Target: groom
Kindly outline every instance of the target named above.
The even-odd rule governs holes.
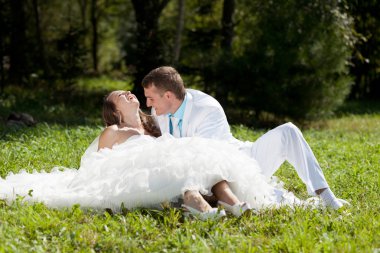
[[[236,146],[242,151],[257,160],[265,176],[269,178],[273,175],[284,161],[288,161],[296,170],[299,176],[305,184],[310,195],[319,195],[322,199],[325,205],[337,209],[341,208],[346,201],[336,198],[330,189],[321,169],[313,153],[301,132],[296,126],[291,123],[287,123],[269,131],[254,142],[244,142],[236,139],[232,136],[226,116],[223,109],[217,100],[210,96],[200,91],[191,89],[185,89],[183,81],[179,73],[173,68],[168,66],[164,66],[155,69],[145,76],[142,83],[147,101],[146,102],[148,107],[152,107],[152,113],[155,117],[160,127],[162,133],[169,133],[178,138],[185,137],[196,136],[227,141]]]

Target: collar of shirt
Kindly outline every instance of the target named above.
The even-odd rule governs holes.
[[[180,120],[183,120],[183,118],[186,106],[187,100],[187,95],[186,95],[181,105],[174,114],[170,114],[169,112],[168,116],[170,117],[171,116],[176,118]]]

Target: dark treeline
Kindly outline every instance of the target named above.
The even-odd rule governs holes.
[[[0,65],[1,91],[7,86],[15,85],[29,87],[42,84],[54,89],[58,81],[70,87],[78,76],[102,74],[133,77],[135,93],[142,99],[141,79],[152,69],[161,65],[173,65],[186,77],[187,85],[194,85],[216,96],[226,108],[245,108],[252,114],[258,117],[263,113],[269,113],[279,117],[289,117],[297,119],[313,118],[331,113],[347,96],[357,99],[380,98],[379,80],[380,56],[380,26],[379,21],[380,5],[377,1],[285,0],[274,1],[246,0],[92,0],[43,1],[39,0],[0,0],[0,54],[2,61]]]

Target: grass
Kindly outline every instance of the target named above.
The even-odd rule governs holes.
[[[351,202],[352,206],[340,211],[291,209],[265,210],[255,216],[238,218],[230,217],[220,221],[203,221],[185,219],[179,210],[170,208],[160,211],[142,209],[116,214],[111,214],[105,211],[83,210],[78,206],[62,209],[50,209],[40,203],[26,205],[21,199],[10,204],[0,201],[0,252],[69,252],[73,251],[86,252],[144,252],[148,251],[171,252],[369,252],[379,252],[380,246],[380,174],[380,112],[352,114],[345,112],[338,116],[314,125],[309,129],[303,129],[304,135],[318,159],[327,179],[336,195]],[[81,156],[88,145],[101,131],[100,121],[96,119],[96,110],[89,113],[87,117],[94,120],[83,121],[80,116],[74,114],[79,107],[65,108],[73,111],[68,121],[54,119],[61,116],[60,112],[55,115],[44,116],[37,110],[39,105],[30,107],[42,121],[36,127],[10,129],[1,125],[0,146],[0,174],[3,178],[10,172],[41,170],[49,171],[55,166],[78,168]],[[276,175],[285,182],[285,187],[295,192],[301,198],[307,198],[306,189],[289,164],[284,164]],[[241,139],[253,141],[266,131],[235,125],[233,129],[234,135]],[[10,110],[20,108],[21,104],[16,100],[3,108],[2,117]]]

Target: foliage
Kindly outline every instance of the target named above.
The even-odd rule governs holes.
[[[379,159],[380,117],[378,113],[367,115],[346,115],[326,121],[326,128],[305,130],[304,134],[318,158],[326,177],[337,196],[351,201],[352,206],[342,211],[290,209],[266,210],[250,217],[235,218],[230,216],[223,220],[206,222],[185,219],[180,211],[172,208],[159,211],[141,209],[117,214],[111,214],[102,210],[83,210],[78,206],[61,209],[50,209],[40,203],[30,205],[23,203],[21,199],[13,203],[0,202],[0,251],[8,252],[83,251],[110,252],[144,252],[148,251],[201,252],[209,251],[218,252],[300,252],[375,252],[380,246],[380,229],[378,187],[380,175]],[[6,130],[6,134],[0,138],[0,174],[3,178],[10,172],[17,172],[24,168],[28,171],[45,169],[47,171],[58,165],[74,168],[78,168],[81,155],[89,144],[101,130],[98,126],[80,126],[70,127],[54,124],[42,124],[34,128],[25,128],[14,131]],[[289,165],[285,164],[277,175],[285,182],[285,187],[293,191],[302,198],[306,198],[306,189]],[[266,131],[253,130],[243,126],[233,126],[235,136],[245,140],[254,140]]]
[[[188,87],[196,86],[209,93],[216,95],[223,105],[235,108],[239,106],[245,108],[259,119],[264,111],[276,117],[313,118],[330,114],[342,101],[350,90],[351,74],[356,82],[351,93],[351,97],[378,97],[379,62],[378,49],[379,20],[377,14],[380,6],[378,1],[361,2],[356,0],[332,1],[325,0],[314,2],[304,0],[278,1],[195,0],[185,1],[184,32],[177,31],[178,17],[178,1],[163,0],[155,1],[124,0],[120,1],[97,0],[63,1],[12,1],[0,0],[0,59],[0,92],[6,85],[19,85],[35,87],[37,78],[51,88],[64,84],[73,84],[75,78],[85,75],[104,75],[114,76],[126,75],[133,80],[138,97],[143,100],[141,80],[146,73],[159,65],[175,65],[186,78]],[[233,51],[226,53],[223,49],[223,36],[222,13],[226,2],[236,3],[229,9],[232,19],[229,41],[233,42]],[[177,32],[181,33],[180,59],[174,62],[173,57]],[[354,37],[360,38],[354,46]]]
[[[93,33],[90,23],[91,19],[90,14],[91,2],[87,0],[81,1],[72,1],[65,2],[54,0],[50,1],[18,1],[25,16],[24,30],[18,32],[25,32],[24,41],[12,41],[12,32],[15,28],[12,19],[14,15],[10,7],[10,1],[0,1],[1,11],[0,23],[5,29],[1,31],[1,43],[0,48],[1,58],[7,59],[7,64],[1,74],[6,80],[8,70],[13,60],[9,60],[12,49],[21,43],[27,49],[21,56],[24,61],[24,69],[21,78],[27,79],[20,83],[14,83],[18,85],[26,83],[30,75],[36,75],[41,78],[50,80],[64,80],[70,83],[74,77],[93,72],[91,53],[92,45],[91,41]],[[98,60],[101,71],[119,71],[123,68],[121,47],[117,41],[120,23],[124,15],[129,16],[129,12],[125,10],[129,5],[124,6],[119,2],[98,0],[96,6],[99,38],[98,53],[101,58]]]
[[[76,30],[71,30],[64,34],[62,38],[58,38],[56,42],[56,48],[55,46],[56,53],[52,55],[51,64],[51,68],[60,70],[59,72],[55,72],[51,74],[56,79],[64,80],[67,84],[71,85],[74,81],[74,77],[75,78],[83,74],[83,69],[82,65],[84,65],[85,50],[83,46],[84,38],[84,31],[78,29]]]
[[[294,119],[307,118],[313,118],[329,115],[336,107],[342,103],[349,90],[352,82],[348,75],[348,61],[350,57],[354,41],[351,29],[351,19],[330,1],[320,1],[316,3],[308,1],[255,1],[254,5],[246,10],[246,15],[251,12],[255,18],[246,22],[245,26],[252,27],[251,32],[241,29],[250,40],[236,42],[245,44],[244,50],[237,49],[234,57],[221,55],[214,72],[209,72],[208,79],[217,85],[224,88],[231,98],[231,105],[235,106],[252,108],[258,117],[264,111],[281,117],[288,116]]]
[[[353,56],[353,64],[351,67],[351,71],[355,78],[355,84],[350,94],[352,98],[380,98],[380,20],[378,14],[380,11],[380,5],[378,1],[368,1],[346,0],[346,7],[351,15],[354,19],[356,33],[360,39],[355,48]]]
[[[213,65],[215,55],[217,55],[219,50],[220,32],[221,6],[221,1],[195,1],[188,4],[189,11],[192,18],[185,23],[185,30],[186,40],[184,40],[182,61],[181,62],[186,72],[186,67],[192,70],[202,70]],[[207,91],[207,83],[205,83],[205,87]]]

